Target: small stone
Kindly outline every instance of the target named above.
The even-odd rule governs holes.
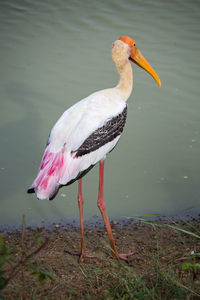
[[[37,228],[37,229],[39,232],[42,231],[42,227],[38,225]]]
[[[60,226],[57,224],[54,226],[58,229]]]
[[[117,221],[113,220],[112,223],[112,225],[116,225],[117,223]]]
[[[59,196],[63,197],[66,197],[66,194],[63,193]]]

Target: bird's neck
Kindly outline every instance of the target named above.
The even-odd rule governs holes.
[[[121,95],[125,102],[126,101],[127,101],[132,91],[133,83],[133,77],[132,68],[130,63],[127,59],[127,61],[125,64],[121,65],[116,64],[116,67],[118,71],[120,78],[118,85],[116,87],[120,92]]]

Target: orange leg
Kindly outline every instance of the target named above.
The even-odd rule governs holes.
[[[100,211],[105,224],[106,229],[107,231],[110,243],[110,245],[113,251],[112,254],[113,257],[118,257],[121,259],[128,261],[128,256],[134,255],[132,254],[134,253],[124,254],[118,254],[115,244],[114,239],[111,228],[108,216],[106,212],[106,206],[104,201],[103,190],[104,169],[104,160],[100,161],[99,182],[99,187],[98,200],[97,204]]]
[[[81,236],[81,249],[80,260],[84,257],[85,253],[85,249],[84,232],[83,215],[83,209],[84,199],[82,195],[82,179],[79,179],[78,184],[78,202],[80,217]]]
[[[119,256],[118,255],[115,244],[114,239],[111,228],[108,216],[106,212],[106,206],[104,201],[103,190],[104,171],[104,160],[103,160],[101,161],[100,161],[99,180],[99,185],[98,200],[97,205],[100,211],[105,224],[105,225],[108,235],[111,247],[113,250],[113,251],[112,255],[115,257]]]
[[[81,252],[79,253],[74,253],[67,250],[65,250],[65,252],[72,255],[76,255],[79,256],[79,261],[83,260],[85,257],[90,258],[95,258],[95,256],[90,255],[87,253],[92,252],[95,250],[91,250],[86,252],[85,249],[84,232],[84,224],[83,209],[84,199],[82,195],[82,179],[79,179],[78,184],[78,203],[80,216],[80,220],[81,236]]]

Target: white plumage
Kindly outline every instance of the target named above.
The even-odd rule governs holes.
[[[123,101],[119,90],[113,88],[96,92],[85,98],[75,104],[63,113],[52,129],[49,140],[51,146],[50,148],[52,152],[59,152],[64,143],[65,143],[68,150],[73,151],[77,150],[80,146],[87,138],[91,134],[97,129],[101,127],[110,119],[116,116],[122,112],[126,105],[125,101]]]
[[[76,151],[93,132],[107,123],[111,119],[121,113],[126,106],[126,104],[122,98],[118,89],[113,88],[96,92],[78,102],[63,113],[54,126],[50,134],[47,147],[45,151],[37,177],[34,181],[30,189],[34,189],[39,199],[51,199],[58,190],[59,186],[66,185],[78,176],[78,174],[86,170],[91,166],[94,165],[104,158],[105,159],[107,153],[111,151],[119,140],[120,135],[108,143],[100,147],[100,148],[85,155],[75,158]],[[52,165],[56,166],[55,171]],[[42,167],[46,164],[44,168]]]

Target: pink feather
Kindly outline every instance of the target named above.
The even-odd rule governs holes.
[[[32,185],[30,189],[34,189],[36,194],[38,198],[43,199],[47,198],[51,199],[56,193],[59,187],[59,181],[63,172],[63,166],[67,167],[66,166],[66,155],[64,155],[64,151],[61,151],[56,153],[50,152],[50,145],[48,145],[44,153],[41,164],[39,169],[38,174]]]

